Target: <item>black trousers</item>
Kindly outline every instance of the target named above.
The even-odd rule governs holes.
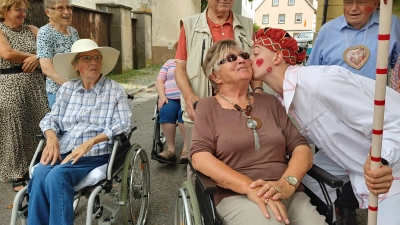
[[[339,196],[339,197],[336,202],[336,206],[342,208],[359,208],[359,204],[355,196],[350,182],[346,182],[348,183],[345,183]]]

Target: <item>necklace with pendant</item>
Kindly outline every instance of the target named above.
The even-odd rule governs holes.
[[[368,61],[370,54],[368,47],[364,45],[365,39],[368,31],[368,27],[364,33],[364,38],[362,43],[356,46],[352,47],[348,47],[347,29],[346,31],[345,29],[345,40],[346,48],[344,52],[343,53],[343,58],[346,63],[353,68],[357,70],[361,69],[366,63]]]
[[[247,120],[247,127],[253,130],[253,132],[255,143],[255,150],[259,151],[260,149],[259,137],[257,131],[259,129],[262,127],[262,123],[258,118],[254,117],[252,117],[250,113],[252,109],[252,108],[249,95],[251,94],[249,93],[247,93],[247,97],[248,103],[245,109],[242,109],[239,105],[235,104],[229,100],[219,92],[216,93],[220,96],[220,97],[228,102],[232,105],[233,105],[235,109],[241,112],[242,116],[246,118]]]

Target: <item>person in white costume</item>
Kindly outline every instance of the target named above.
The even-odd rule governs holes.
[[[334,175],[342,179],[346,182],[350,180],[355,194],[361,208],[367,208],[369,191],[379,195],[378,224],[393,225],[400,225],[400,217],[396,215],[399,211],[400,199],[400,94],[387,87],[385,112],[383,132],[382,157],[388,166],[383,165],[378,169],[373,171],[369,169],[370,160],[369,153],[372,140],[372,127],[373,119],[375,80],[355,74],[344,68],[337,66],[312,66],[304,67],[294,66],[297,57],[303,57],[303,50],[297,46],[297,42],[285,31],[280,29],[266,28],[258,30],[250,59],[253,65],[253,79],[262,80],[277,93],[288,114],[292,115],[299,125],[299,131],[321,150],[314,155],[314,163]],[[262,185],[259,195],[265,198],[279,198],[279,194],[270,189],[274,182],[255,181],[251,187]],[[305,177],[302,182],[322,199],[324,199],[319,186],[313,179]],[[333,202],[336,198],[336,189],[328,189]]]

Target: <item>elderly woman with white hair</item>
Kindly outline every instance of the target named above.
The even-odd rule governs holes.
[[[132,112],[123,87],[110,79],[103,77],[114,68],[120,52],[110,47],[99,47],[94,41],[87,39],[80,39],[73,44],[70,53],[57,54],[54,58],[54,65],[57,73],[65,79],[73,79],[62,85],[57,94],[56,101],[50,113],[46,115],[40,123],[41,129],[47,138],[46,146],[42,154],[39,165],[34,170],[28,186],[28,191],[30,198],[29,203],[28,224],[35,225],[41,224],[60,225],[73,224],[74,216],[73,208],[74,188],[91,170],[107,163],[112,149],[112,141],[114,136],[121,134],[128,134],[130,130],[130,119]]]
[[[73,8],[71,4],[71,0],[43,0],[46,15],[49,17],[49,22],[40,28],[38,32],[37,44],[38,54],[37,58],[39,59],[41,68],[43,72],[47,77],[46,82],[46,90],[50,109],[55,101],[57,92],[61,85],[67,81],[67,80],[58,74],[53,65],[53,59],[56,54],[69,52],[73,43],[79,39],[78,31],[71,26],[73,13]]]

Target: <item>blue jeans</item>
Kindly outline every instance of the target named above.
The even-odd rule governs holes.
[[[47,92],[47,96],[49,105],[50,110],[51,109],[56,100],[56,94],[54,94]]]
[[[162,107],[159,112],[160,118],[159,124],[160,123],[166,123],[175,124],[177,120],[179,123],[183,123],[182,116],[182,112],[180,103],[180,99],[168,99],[168,104],[164,104]]]
[[[29,200],[28,215],[28,225],[74,225],[74,219],[73,203],[74,199],[74,186],[78,184],[89,172],[95,168],[105,164],[108,162],[109,154],[92,157],[81,157],[73,166],[71,163],[72,161],[62,165],[58,161],[54,166],[39,164],[34,170],[31,180],[28,185]],[[68,154],[63,154],[60,156],[64,159]]]

